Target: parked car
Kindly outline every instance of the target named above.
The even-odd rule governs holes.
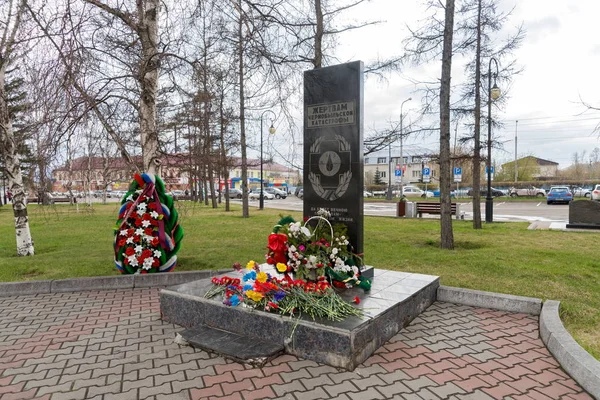
[[[364,191],[363,194],[364,197],[367,198],[373,197],[373,193],[366,191]]]
[[[498,197],[503,196],[506,194],[504,192],[498,189],[491,187],[492,197]],[[481,186],[480,189],[480,196],[483,197],[487,197],[487,186]],[[467,192],[467,196],[473,196],[473,189],[469,189]]]
[[[538,197],[544,197],[546,196],[546,192],[544,189],[538,188],[534,186],[529,186],[531,187],[523,188],[511,188],[509,194],[513,198],[521,196]]]
[[[303,198],[303,188],[300,188],[298,191],[297,195],[296,196],[301,199]]]
[[[563,202],[569,204],[573,199],[573,194],[567,186],[555,186],[550,189],[547,195],[547,203],[548,205],[559,202]]]
[[[228,190],[229,194],[229,198],[241,199],[243,195],[242,190],[238,189],[232,188]]]
[[[297,197],[302,197],[300,196],[299,195],[300,191],[304,190],[302,186],[299,186],[295,188],[294,195]]]
[[[404,186],[403,189],[403,195],[406,197],[434,197],[434,193],[430,191],[426,192],[415,186]]]
[[[600,201],[600,184],[597,184],[592,191],[591,195],[591,199],[596,201]]]
[[[248,197],[250,199],[258,200],[260,197],[261,192],[260,189],[254,189],[249,192]],[[263,190],[263,198],[266,200],[271,200],[275,199],[275,195],[274,195]]]
[[[592,189],[588,188],[577,187],[572,190],[573,196],[574,197],[583,197],[590,198],[592,194]]]
[[[287,192],[284,191],[277,188],[272,187],[268,187],[263,189],[265,193],[266,192],[274,195],[275,199],[285,199],[287,196]]]
[[[433,197],[439,198],[440,196],[440,191],[441,190],[437,189],[433,191]],[[455,192],[453,189],[450,193],[450,197],[453,198],[457,196],[455,196]]]

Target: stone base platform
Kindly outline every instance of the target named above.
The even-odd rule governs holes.
[[[161,290],[160,297],[160,307],[163,320],[189,328],[205,329],[205,327],[233,333],[247,340],[248,345],[257,340],[270,342],[277,346],[283,346],[287,353],[348,370],[353,370],[376,350],[434,302],[439,284],[439,277],[427,275],[375,269],[370,292],[355,288],[340,291],[340,296],[349,302],[357,295],[361,301],[356,307],[364,309],[364,317],[351,317],[339,322],[306,318],[292,318],[241,306],[233,307],[226,306],[216,299],[207,299],[203,297],[207,290],[212,286],[211,279],[204,279]],[[202,335],[195,335],[195,342],[202,347]],[[235,277],[235,272],[226,275]],[[232,358],[236,359],[235,354],[230,354]]]

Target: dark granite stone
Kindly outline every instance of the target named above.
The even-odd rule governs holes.
[[[566,228],[583,228],[600,229],[600,202],[585,200],[578,200],[576,201],[571,201],[569,205],[569,223]]]
[[[201,325],[191,329],[186,330],[180,333],[182,337],[190,343],[193,347],[220,354],[239,362],[246,363],[257,366],[262,366],[271,359],[283,353],[284,349],[283,344],[271,341],[261,340]]]
[[[349,239],[356,253],[363,253],[363,108],[363,63],[358,61],[349,63],[306,71],[304,75],[304,205],[303,212],[305,217],[315,216],[318,209],[323,208],[331,212],[331,223],[343,223],[348,226]]]
[[[365,315],[361,317],[349,317],[342,321],[313,320],[307,315],[292,318],[249,308],[224,306],[218,299],[205,299],[203,295],[209,286],[204,282],[195,282],[174,287],[178,290],[161,290],[161,311],[164,320],[188,327],[207,327],[234,335],[210,339],[213,347],[224,346],[226,356],[236,358],[229,354],[239,352],[241,347],[246,348],[252,358],[263,359],[259,347],[253,347],[252,343],[259,341],[272,343],[275,347],[283,346],[288,353],[336,367],[352,370],[372,354],[377,349],[435,301],[439,281],[438,277],[389,271],[377,270],[372,283],[386,288],[376,293],[355,288],[339,291],[340,297],[351,302],[357,295],[361,302],[354,307],[364,309]],[[403,286],[405,280],[411,286]]]

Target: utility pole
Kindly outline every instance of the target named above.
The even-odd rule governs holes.
[[[514,178],[515,184],[518,180],[518,175],[517,156],[517,134],[518,120],[516,120],[515,123],[515,152],[514,171]]]
[[[412,100],[412,98],[408,98],[401,103],[400,122],[400,169],[401,173],[400,180],[400,187],[399,196],[401,200],[403,196],[403,179],[404,173],[403,150],[403,107],[405,103],[411,100]]]

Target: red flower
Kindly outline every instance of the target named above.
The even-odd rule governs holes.
[[[148,236],[152,236],[153,230],[153,229],[149,227],[144,229],[144,234]]]
[[[142,225],[142,219],[138,218],[136,218],[135,220],[135,224],[138,228],[139,227]]]
[[[268,248],[271,252],[273,260],[276,262],[272,264],[281,263],[287,263],[287,244],[288,237],[284,234],[277,234],[275,233],[268,236]]]
[[[152,246],[156,246],[155,247],[159,245],[159,239],[158,237],[154,237],[150,243]]]
[[[150,222],[152,226],[158,226],[158,220],[152,219],[151,218]]]
[[[273,302],[268,302],[268,306],[273,307],[271,308],[277,309],[279,308],[278,304]]]
[[[237,271],[241,271],[242,267],[242,265],[238,262],[237,262],[233,264],[233,269]]]
[[[127,247],[125,251],[125,254],[128,256],[134,255],[135,253],[135,251],[133,247]]]
[[[140,241],[140,236],[136,235],[133,239],[135,243],[139,243]]]
[[[156,208],[156,203],[154,202],[150,202],[148,205],[148,209],[152,210],[156,210],[157,206]]]
[[[359,304],[360,303],[360,299],[357,295],[353,300],[353,301],[355,304]]]
[[[141,256],[145,258],[152,257],[152,251],[149,249],[144,249],[141,254]]]
[[[123,263],[127,265],[129,265],[129,259],[128,258],[124,258]]]
[[[133,228],[129,228],[131,229],[128,229],[127,234],[128,236],[132,236],[134,234],[135,230]]]
[[[154,258],[153,261],[152,265],[153,267],[157,267],[160,266],[160,260],[158,258]]]
[[[151,214],[145,213],[144,213],[142,217],[143,220],[150,220],[152,219],[150,215]]]
[[[117,244],[119,248],[120,247],[121,247],[125,245],[126,243],[126,239],[124,238],[122,239],[120,239]]]

